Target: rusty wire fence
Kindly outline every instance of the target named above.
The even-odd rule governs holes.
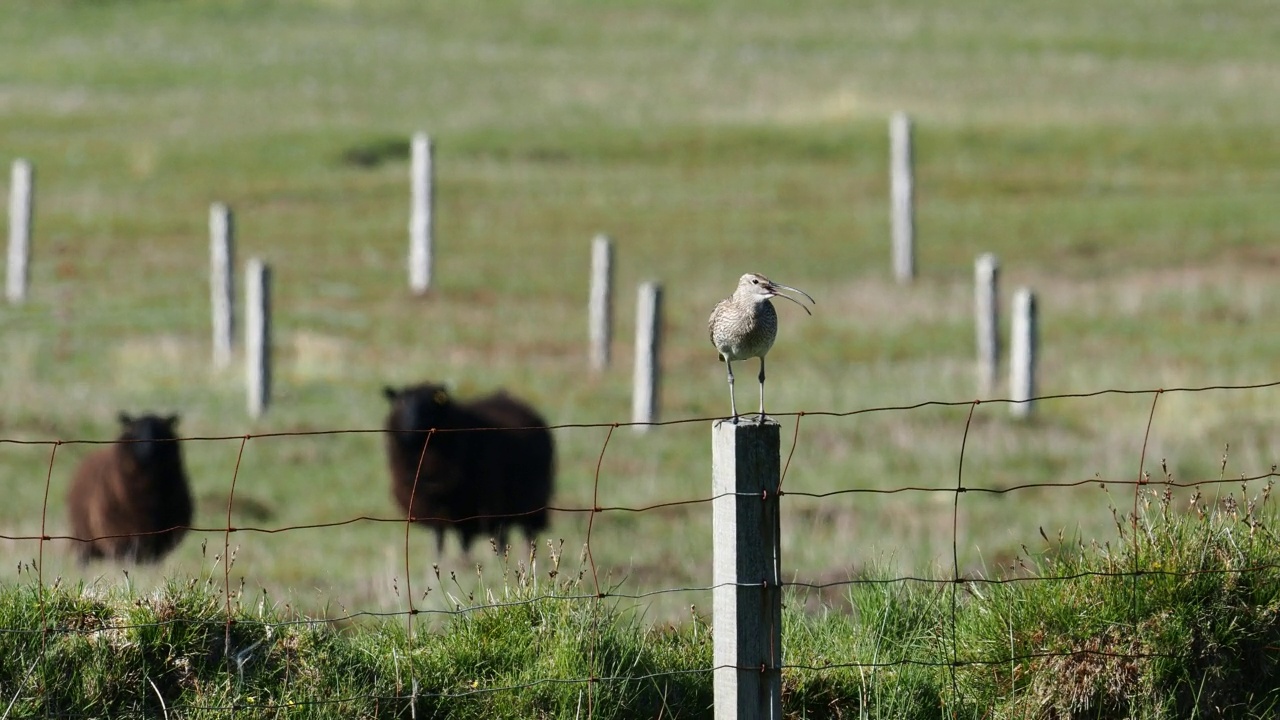
[[[869,408],[847,412],[815,411],[776,414],[791,426],[782,438],[777,494],[758,499],[778,503],[785,518],[789,499],[805,498],[822,504],[869,495],[890,497],[907,504],[920,495],[947,496],[950,509],[950,556],[940,574],[902,573],[890,577],[864,576],[817,580],[786,576],[786,556],[781,557],[780,588],[793,593],[817,592],[863,585],[931,585],[944,592],[951,619],[944,659],[911,657],[861,658],[815,665],[788,661],[788,648],[782,644],[778,667],[721,665],[620,676],[545,677],[525,684],[432,691],[407,682],[402,693],[316,700],[316,707],[369,700],[379,704],[409,703],[428,698],[439,700],[514,691],[540,684],[567,684],[581,687],[584,699],[582,714],[593,716],[593,690],[611,682],[653,681],[688,674],[711,676],[722,669],[782,677],[791,672],[826,673],[848,668],[868,670],[913,665],[942,667],[950,670],[954,707],[963,707],[963,689],[956,680],[956,671],[975,666],[1004,666],[1058,656],[1080,654],[1131,660],[1175,656],[1144,653],[1116,653],[1101,649],[1048,650],[979,657],[960,651],[955,615],[972,592],[983,587],[1027,583],[1063,583],[1098,577],[1131,582],[1137,623],[1139,578],[1155,576],[1186,577],[1197,574],[1255,574],[1280,570],[1273,564],[1225,569],[1169,570],[1139,566],[1135,552],[1132,568],[1045,575],[1024,564],[1021,572],[980,574],[965,570],[961,558],[963,512],[966,498],[976,495],[1007,496],[1035,490],[1067,493],[1102,484],[1132,492],[1132,505],[1116,517],[1132,526],[1126,542],[1143,543],[1138,524],[1141,493],[1154,487],[1193,490],[1225,485],[1250,487],[1273,482],[1279,476],[1275,463],[1231,476],[1184,479],[1153,477],[1147,444],[1161,400],[1176,394],[1256,394],[1280,387],[1278,381],[1252,384],[1122,390],[1114,389],[1042,396],[1033,400],[1088,403],[1119,395],[1150,399],[1141,445],[1129,477],[1077,478],[987,486],[967,473],[965,457],[976,412],[983,405],[1009,405],[1007,400],[920,403],[907,406]],[[483,598],[442,608],[415,601],[414,578],[430,577],[432,562],[416,556],[410,539],[422,531],[402,515],[360,515],[323,522],[272,527],[233,523],[233,505],[241,476],[240,461],[250,441],[287,437],[364,433],[378,435],[384,430],[341,429],[182,438],[183,443],[212,442],[234,449],[236,464],[229,481],[224,525],[189,527],[189,532],[222,551],[220,592],[226,617],[217,621],[224,635],[228,674],[257,646],[243,646],[239,629],[254,622],[270,629],[368,620],[405,623],[410,644],[423,617],[447,617],[479,613],[515,604],[645,602],[661,595],[710,594],[720,587],[709,578],[704,583],[631,591],[602,577],[595,559],[593,531],[599,518],[615,514],[645,514],[678,507],[710,514],[712,505],[724,495],[697,493],[695,497],[626,505],[612,503],[602,488],[602,471],[616,431],[632,423],[556,424],[551,430],[594,429],[603,433],[588,505],[550,505],[552,513],[585,517],[584,569],[576,592],[552,588],[521,598]],[[340,614],[255,621],[233,616],[243,588],[233,581],[230,558],[234,542],[252,544],[255,536],[312,530],[329,531],[364,523],[403,525],[403,552],[398,561],[404,577],[403,607],[394,610],[354,608]],[[796,449],[804,444],[807,426],[817,418],[853,419],[888,412],[914,412],[929,408],[954,408],[964,414],[952,481],[946,486],[913,484],[879,487],[834,484],[823,490],[789,490],[786,478]],[[49,457],[43,496],[39,534],[0,534],[0,540],[36,544],[37,554],[27,568],[33,576],[41,617],[46,617],[43,602],[51,582],[44,569],[48,552],[62,552],[78,538],[50,531],[58,499],[51,493],[58,454],[72,444],[102,445],[114,440],[25,440],[0,438],[0,453],[16,446],[47,447]],[[38,628],[0,627],[0,633],[40,635],[42,649],[55,637],[137,629],[136,625],[61,627],[44,621]],[[6,659],[24,664],[25,686],[3,688],[0,710],[13,705],[18,696],[59,679],[40,677],[40,657]],[[708,426],[717,418],[693,418],[651,424],[656,432],[672,432],[689,425]],[[834,564],[859,567],[859,548],[832,548]],[[241,712],[245,705],[174,707],[191,712]],[[712,632],[723,636],[739,631],[713,615]],[[296,710],[299,703],[278,706],[258,705],[256,712]],[[740,581],[734,587],[757,589],[761,583]],[[1278,542],[1269,528],[1264,531],[1268,542]],[[780,638],[781,627],[766,630]],[[497,427],[474,431],[501,432]]]

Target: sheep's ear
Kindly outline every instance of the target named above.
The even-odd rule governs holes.
[[[163,418],[164,423],[171,429],[175,429],[179,420],[179,416],[177,414],[173,414]]]
[[[446,390],[442,389],[438,389],[433,395],[433,399],[436,404],[442,406],[448,404],[450,398]]]
[[[121,424],[127,426],[132,424],[134,420],[129,414],[121,410],[118,414],[118,419]]]
[[[383,386],[383,393],[385,398],[391,401],[396,400],[400,392],[390,386]]]

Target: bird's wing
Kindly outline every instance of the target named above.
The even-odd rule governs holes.
[[[715,334],[715,329],[716,319],[724,305],[729,302],[728,298],[718,302],[708,319],[708,335],[713,345],[716,345]],[[717,353],[719,361],[724,362],[726,357],[723,354]]]
[[[708,331],[708,335],[714,345],[714,331],[716,318],[720,311],[721,307],[725,301],[721,300],[715,307],[709,317],[707,323]]]

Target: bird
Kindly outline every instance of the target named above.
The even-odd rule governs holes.
[[[738,421],[734,391],[733,361],[756,357],[760,358],[760,399],[759,422],[765,421],[764,399],[765,357],[775,341],[777,330],[777,312],[770,301],[771,297],[782,297],[796,303],[810,315],[809,309],[797,299],[781,292],[785,289],[798,293],[816,305],[816,301],[802,290],[775,282],[758,273],[748,273],[741,276],[734,294],[717,303],[708,320],[708,329],[711,341],[718,351],[721,360],[726,363],[733,423]]]

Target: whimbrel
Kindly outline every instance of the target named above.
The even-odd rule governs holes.
[[[708,326],[711,341],[726,364],[731,401],[731,412],[735,423],[738,416],[734,394],[733,361],[756,357],[760,358],[760,421],[765,418],[764,403],[765,357],[775,341],[777,329],[777,314],[769,298],[783,297],[799,305],[810,315],[809,310],[798,300],[781,292],[784,288],[800,294],[816,305],[816,301],[799,289],[773,282],[760,274],[749,273],[742,276],[733,295],[719,302],[709,317]]]

